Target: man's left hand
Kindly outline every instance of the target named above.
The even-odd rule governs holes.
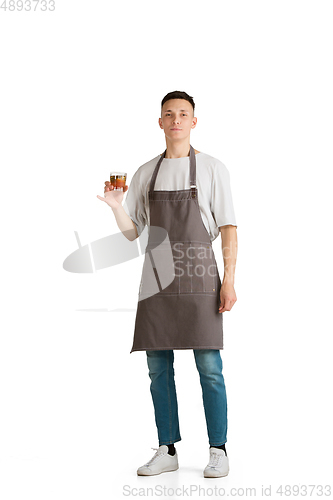
[[[234,289],[234,285],[231,283],[226,282],[222,282],[222,285],[220,291],[220,301],[221,303],[219,307],[219,313],[222,313],[226,311],[230,311],[237,300],[236,294]]]

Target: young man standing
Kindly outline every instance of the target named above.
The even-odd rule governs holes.
[[[174,349],[193,349],[196,366],[199,373],[210,448],[210,460],[204,471],[204,477],[223,477],[229,473],[229,461],[225,446],[227,439],[227,401],[220,352],[223,347],[223,312],[230,311],[237,299],[234,288],[234,278],[237,250],[237,229],[231,193],[229,174],[225,165],[215,158],[194,149],[190,144],[190,133],[197,123],[197,119],[194,115],[194,101],[187,93],[176,91],[168,94],[162,99],[159,126],[164,130],[167,148],[164,152],[143,165],[135,172],[128,190],[126,201],[122,207],[123,192],[115,192],[109,182],[105,182],[105,196],[99,198],[111,206],[119,228],[130,241],[140,236],[145,226],[149,227],[149,237],[146,249],[144,269],[141,280],[132,351],[146,351],[152,397],[159,440],[159,447],[153,457],[136,471],[138,475],[154,475],[178,469],[178,456],[173,443],[181,440],[179,427],[177,399],[174,376]],[[166,241],[171,248],[171,259],[181,273],[174,273],[167,286],[163,286],[163,272],[159,274],[158,255],[167,262]],[[221,233],[224,265],[224,276],[221,282],[211,242]]]

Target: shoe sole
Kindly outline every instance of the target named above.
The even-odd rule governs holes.
[[[229,471],[225,473],[220,475],[213,476],[209,475],[206,475],[204,474],[205,479],[206,478],[213,478],[224,477],[228,475],[229,473]]]
[[[179,469],[179,467],[178,467],[174,469],[163,470],[163,471],[150,474],[148,472],[148,474],[141,472],[139,473],[138,471],[137,474],[139,476],[147,476],[158,475],[165,472],[170,472],[175,471]]]

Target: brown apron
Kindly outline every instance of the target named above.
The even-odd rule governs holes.
[[[194,149],[190,145],[190,189],[173,191],[154,191],[155,181],[166,150],[158,161],[152,176],[149,189],[150,230],[146,250],[136,315],[133,345],[130,352],[145,350],[188,349],[223,349],[223,313],[219,313],[221,282],[209,234],[203,222],[198,201],[198,193],[196,185],[196,161]],[[163,283],[161,277],[167,268],[169,279]],[[172,270],[178,270],[171,275],[169,254],[171,254]],[[150,274],[146,273],[151,268]]]

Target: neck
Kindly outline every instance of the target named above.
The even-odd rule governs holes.
[[[167,138],[166,141],[167,145],[165,158],[176,158],[185,157],[190,155],[190,143],[188,138],[185,142],[170,143]]]

